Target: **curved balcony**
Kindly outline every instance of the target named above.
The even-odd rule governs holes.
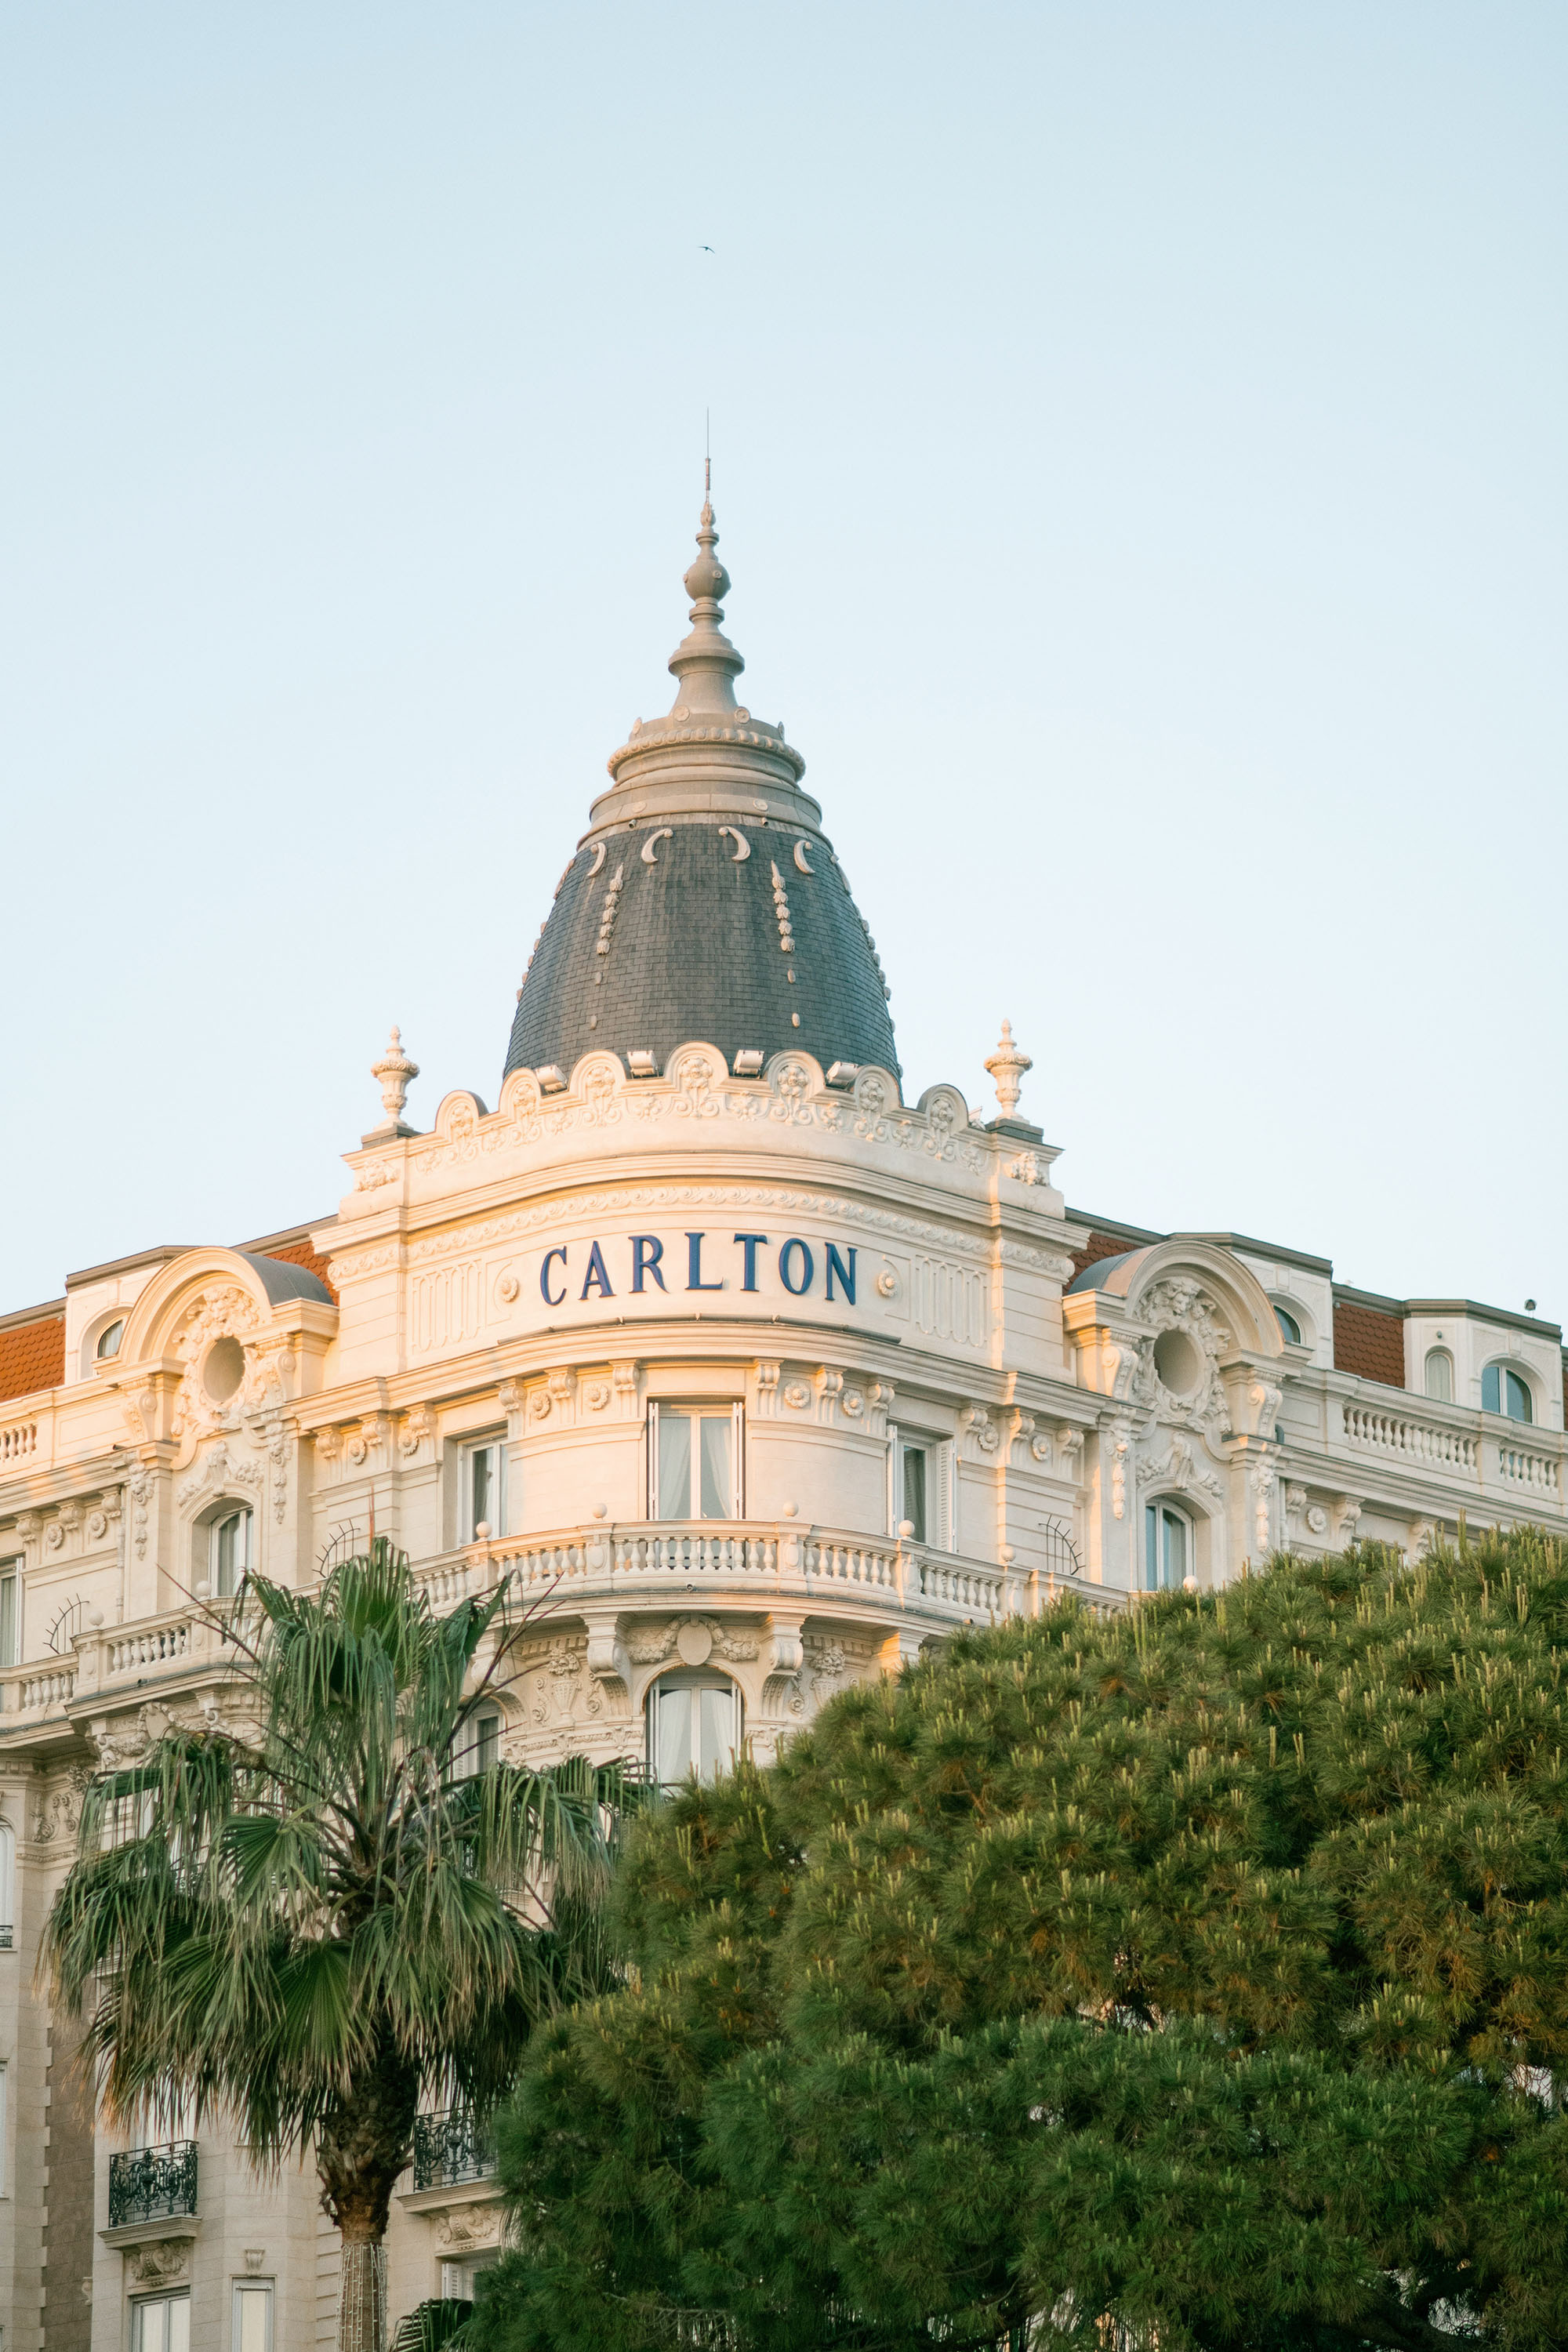
[[[1082,1580],[988,1563],[910,1542],[783,1520],[750,1521],[591,1523],[558,1531],[476,1543],[440,1556],[416,1570],[436,1606],[443,1609],[491,1588],[505,1575],[525,1601],[552,1596],[560,1605],[610,1601],[626,1606],[662,1607],[690,1587],[707,1587],[734,1601],[822,1611],[847,1607],[883,1618],[911,1613],[936,1630],[998,1623],[1011,1615],[1037,1615],[1061,1593],[1073,1591],[1093,1608],[1120,1607],[1126,1596]]]

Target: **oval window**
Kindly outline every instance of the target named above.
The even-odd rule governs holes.
[[[234,1336],[226,1335],[215,1340],[208,1351],[203,1367],[202,1379],[207,1394],[214,1403],[222,1403],[234,1394],[244,1376],[245,1363],[243,1348]]]
[[[1166,1389],[1175,1395],[1187,1395],[1197,1386],[1202,1371],[1203,1360],[1196,1345],[1185,1332],[1176,1329],[1162,1332],[1154,1343],[1153,1359],[1156,1373]]]

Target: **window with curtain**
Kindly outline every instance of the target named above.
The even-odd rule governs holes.
[[[237,1507],[226,1512],[212,1523],[209,1540],[209,1581],[214,1597],[233,1598],[252,1564],[251,1554],[253,1515],[248,1507]]]
[[[235,2282],[232,2342],[232,2352],[272,2352],[273,2286],[271,2281],[247,2280]]]
[[[1195,1552],[1192,1525],[1186,1515],[1169,1504],[1157,1502],[1145,1506],[1144,1586],[1146,1590],[1180,1590],[1188,1576],[1195,1573]]]
[[[734,1685],[720,1676],[690,1675],[662,1677],[653,1687],[647,1702],[649,1760],[656,1778],[665,1785],[678,1785],[692,1775],[708,1782],[731,1768],[739,1749],[741,1725],[740,1696]]]
[[[19,1663],[21,1645],[22,1559],[16,1557],[0,1560],[0,1667],[12,1666]]]
[[[474,1543],[481,1528],[488,1528],[493,1537],[506,1534],[506,1450],[499,1437],[487,1437],[481,1444],[466,1446],[463,1454],[463,1542]]]
[[[1526,1423],[1533,1421],[1532,1397],[1528,1384],[1521,1375],[1508,1365],[1494,1363],[1484,1368],[1482,1378],[1482,1402],[1484,1411]]]
[[[1452,1402],[1454,1395],[1454,1369],[1452,1357],[1445,1348],[1435,1348],[1427,1352],[1425,1361],[1425,1394],[1433,1401]]]
[[[656,1403],[649,1408],[650,1517],[667,1520],[733,1518],[741,1516],[743,1423],[740,1406],[727,1404],[706,1406]]]
[[[148,2297],[132,2303],[131,2352],[190,2352],[190,2305],[188,2292]]]

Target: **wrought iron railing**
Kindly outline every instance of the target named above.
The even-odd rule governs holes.
[[[111,2228],[148,2221],[197,2214],[197,2143],[181,2141],[111,2155],[110,2169],[109,2223]]]
[[[8,1924],[0,1924],[0,1950],[7,1951],[14,1948],[14,1927]]]
[[[417,2116],[415,2125],[413,2148],[414,2180],[416,2191],[488,2179],[495,2170],[495,2151],[489,2126],[477,2122],[470,2109],[456,2105],[443,2112]]]

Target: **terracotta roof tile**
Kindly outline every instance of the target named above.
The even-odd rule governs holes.
[[[1333,1308],[1333,1360],[1335,1369],[1400,1390],[1405,1387],[1404,1322],[1399,1315],[1335,1298]]]
[[[60,1385],[65,1376],[65,1321],[62,1315],[0,1331],[0,1400],[23,1395]]]

